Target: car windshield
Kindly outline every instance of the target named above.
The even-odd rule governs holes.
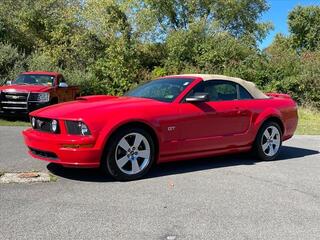
[[[18,76],[16,80],[12,82],[12,84],[25,85],[43,85],[52,86],[53,84],[54,78],[55,77],[50,75],[34,74],[22,74]]]
[[[159,79],[147,82],[148,83],[143,84],[125,94],[127,96],[155,99],[156,100],[166,102],[173,102],[182,92],[193,80],[194,79],[186,78],[168,78],[166,79]]]

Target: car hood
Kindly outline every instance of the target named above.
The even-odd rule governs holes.
[[[51,88],[50,86],[36,85],[7,85],[3,86],[0,86],[0,90],[2,91],[15,92],[45,92],[50,90]]]
[[[61,119],[81,119],[96,118],[103,113],[112,111],[113,109],[117,109],[117,110],[130,107],[130,108],[143,107],[151,104],[154,105],[162,104],[164,103],[155,100],[142,98],[128,97],[127,96],[121,97],[110,96],[102,95],[94,96],[81,97],[74,101],[59,104],[43,108],[35,111],[30,114],[35,115],[39,117]]]

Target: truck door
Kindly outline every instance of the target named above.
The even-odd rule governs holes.
[[[74,100],[75,96],[73,96],[74,94],[72,88],[68,87],[66,82],[63,76],[61,75],[59,75],[57,79],[57,85],[56,90],[57,88],[57,94],[59,102],[64,102]]]

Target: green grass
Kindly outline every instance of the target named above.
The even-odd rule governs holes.
[[[297,132],[296,130],[295,134],[302,135],[320,135],[320,112],[316,110],[300,107],[299,110],[299,118]]]
[[[49,173],[50,181],[51,182],[55,182],[59,179],[58,178],[57,176],[52,174],[53,173]]]
[[[299,107],[299,119],[298,126],[297,130],[295,134],[304,135],[320,135],[320,111],[315,110],[303,107]],[[30,122],[21,120],[6,119],[0,118],[0,126],[30,126]]]
[[[30,126],[30,123],[27,121],[18,120],[8,119],[0,118],[0,126]]]

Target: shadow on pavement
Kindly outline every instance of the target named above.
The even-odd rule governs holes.
[[[179,174],[191,172],[201,171],[211,169],[241,165],[254,165],[258,160],[254,157],[248,154],[239,154],[237,155],[233,155],[216,157],[212,158],[198,159],[186,161],[180,161],[176,162],[159,164],[152,168],[150,172],[143,179]],[[49,163],[47,168],[50,172],[60,177],[73,180],[93,182],[110,182],[114,181],[110,176],[106,176],[98,169],[79,169],[65,168],[61,166],[55,164]],[[283,146],[280,154],[277,160],[273,161],[292,160],[297,160],[302,157],[316,154],[320,153],[317,151],[308,149],[300,148],[295,147]]]
[[[96,169],[74,168],[66,168],[62,166],[52,163],[51,163],[47,165],[47,169],[53,174],[60,177],[68,179],[81,181],[94,182],[110,182],[114,181],[112,177],[108,175],[104,175],[100,169]]]

